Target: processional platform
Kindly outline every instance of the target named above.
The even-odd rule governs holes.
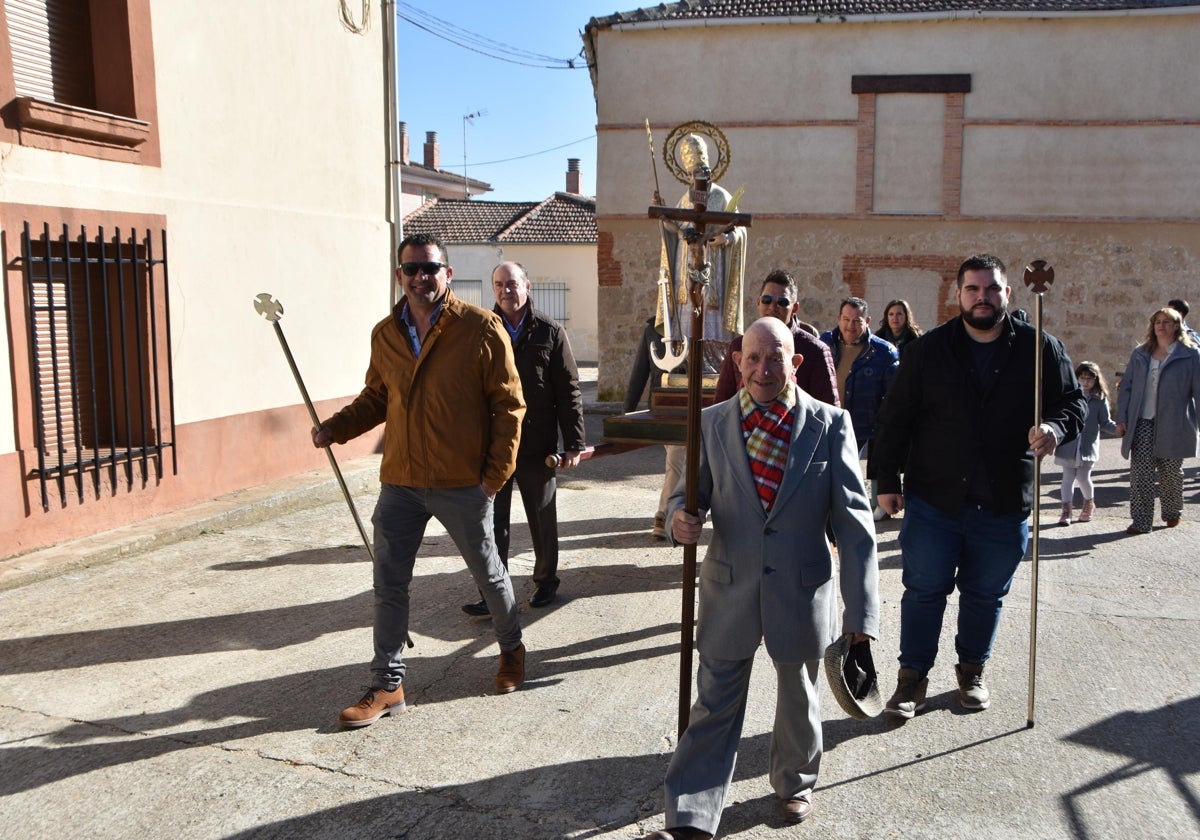
[[[688,401],[687,374],[672,373],[661,375],[660,382],[651,384],[649,409],[605,418],[603,426],[603,439],[605,443],[629,447],[655,445],[685,445]],[[702,380],[701,408],[714,404],[717,375],[705,373]]]

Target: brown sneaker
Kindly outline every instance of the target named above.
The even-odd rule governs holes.
[[[338,717],[339,725],[349,728],[369,726],[383,716],[390,714],[394,711],[401,712],[405,710],[405,701],[402,685],[398,685],[395,689],[390,691],[382,688],[369,688],[358,703],[343,710]]]
[[[497,693],[502,694],[513,692],[522,685],[524,678],[525,647],[522,642],[516,650],[500,652],[499,667],[495,681]]]

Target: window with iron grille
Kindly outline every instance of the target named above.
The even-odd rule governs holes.
[[[22,254],[29,318],[37,457],[36,475],[40,478],[42,506],[49,510],[52,487],[65,507],[70,492],[82,502],[87,495],[101,496],[163,477],[165,451],[171,449],[171,472],[178,472],[175,454],[165,230],[157,257],[152,231],[106,234],[102,228],[92,237],[84,227],[72,233],[65,224],[54,236],[48,223],[36,234],[26,222],[22,233]]]
[[[534,307],[548,315],[560,324],[566,324],[568,320],[567,311],[567,294],[568,288],[566,282],[540,282],[531,284],[530,295],[534,303]]]
[[[531,283],[530,294],[534,307],[548,315],[560,324],[567,323],[567,284],[562,282]],[[488,299],[484,301],[484,285],[482,280],[462,279],[456,276],[451,287],[458,298],[463,301],[490,310],[495,305],[489,284],[488,291]]]

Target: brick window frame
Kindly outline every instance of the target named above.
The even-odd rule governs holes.
[[[878,96],[890,94],[921,94],[942,95],[945,100],[943,132],[943,158],[941,168],[941,216],[956,217],[961,214],[961,179],[965,96],[972,91],[972,78],[970,74],[899,74],[895,75],[853,75],[851,81],[851,93],[858,98],[855,213],[860,216],[874,215],[875,142]]]
[[[157,113],[153,48],[149,0],[86,0],[90,19],[93,56],[96,108],[89,108],[17,94],[13,74],[13,58],[5,6],[0,3],[0,142],[100,159],[158,167],[161,161]]]
[[[845,254],[842,261],[842,281],[848,294],[866,299],[869,295],[868,282],[872,269],[914,269],[939,274],[940,280],[937,295],[938,304],[937,323],[942,323],[959,314],[957,304],[952,301],[953,291],[957,284],[957,273],[962,261],[962,257],[947,255]]]

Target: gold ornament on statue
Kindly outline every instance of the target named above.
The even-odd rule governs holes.
[[[691,185],[694,160],[690,166],[689,162],[695,154],[706,155],[707,151],[702,143],[697,144],[693,135],[708,137],[716,151],[716,161],[710,164],[713,180],[718,182],[727,170],[731,160],[729,143],[723,132],[717,126],[705,121],[695,120],[678,125],[670,131],[663,145],[663,156],[667,167],[676,180],[686,185]]]

